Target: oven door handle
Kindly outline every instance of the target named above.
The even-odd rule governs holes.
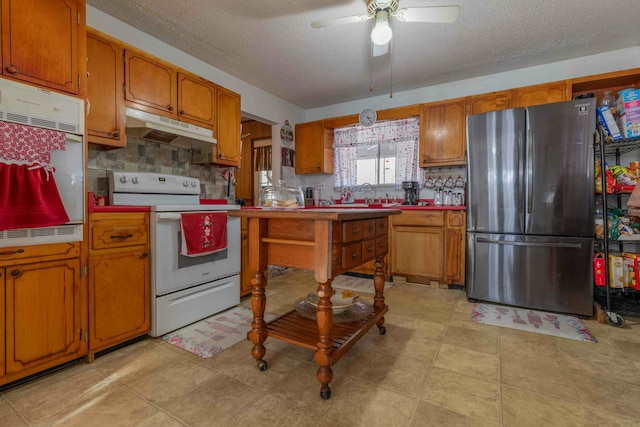
[[[181,215],[178,213],[157,213],[156,216],[156,220],[159,221],[178,221],[181,219]]]

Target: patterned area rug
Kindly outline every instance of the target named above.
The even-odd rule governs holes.
[[[372,278],[365,278],[357,277],[346,275],[340,275],[335,278],[332,283],[332,287],[334,288],[350,290],[357,292],[367,293],[374,294],[375,292]],[[391,282],[385,282],[384,289],[385,292],[392,288],[395,285]]]
[[[204,358],[208,358],[220,353],[225,349],[247,338],[247,333],[251,328],[253,317],[251,307],[237,306],[236,307],[197,322],[163,336],[162,339],[167,342]],[[275,318],[273,314],[265,313],[264,317],[267,322]]]
[[[502,306],[480,303],[476,303],[473,308],[472,319],[475,322],[516,329],[548,335],[596,343],[598,342],[581,320],[571,316],[553,313],[549,313],[516,307]]]

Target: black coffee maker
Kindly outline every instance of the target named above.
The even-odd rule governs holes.
[[[402,187],[405,191],[405,195],[404,200],[402,204],[405,205],[418,205],[418,193],[419,189],[417,181],[402,181]]]

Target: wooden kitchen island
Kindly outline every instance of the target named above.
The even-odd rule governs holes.
[[[249,262],[252,273],[252,298],[253,322],[248,337],[254,345],[251,353],[261,371],[267,369],[267,363],[263,358],[266,352],[264,342],[269,336],[316,351],[314,359],[318,365],[317,378],[321,385],[320,396],[327,400],[331,394],[329,386],[333,376],[332,367],[371,327],[377,325],[381,334],[385,333],[384,316],[388,309],[384,299],[384,287],[383,258],[388,250],[388,219],[390,215],[400,214],[401,210],[383,209],[275,209],[245,208],[239,211],[229,211],[229,215],[248,218]],[[294,309],[268,323],[263,320],[266,302],[265,289],[267,282],[266,273],[268,264],[313,270],[319,299],[315,321],[301,315]],[[334,324],[331,297],[334,292],[331,284],[335,277],[371,260],[375,260],[374,286],[375,290],[373,310],[368,316],[352,322]]]

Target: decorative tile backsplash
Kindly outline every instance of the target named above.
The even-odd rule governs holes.
[[[229,168],[210,165],[191,164],[191,149],[179,147],[127,137],[127,147],[105,150],[102,145],[88,144],[88,189],[96,195],[108,196],[108,184],[107,171],[111,170],[120,171],[132,171],[161,173],[200,178],[202,191],[201,197],[213,199],[227,199],[231,201],[235,200],[235,187],[231,185],[230,194],[227,198],[227,186],[222,173]]]

